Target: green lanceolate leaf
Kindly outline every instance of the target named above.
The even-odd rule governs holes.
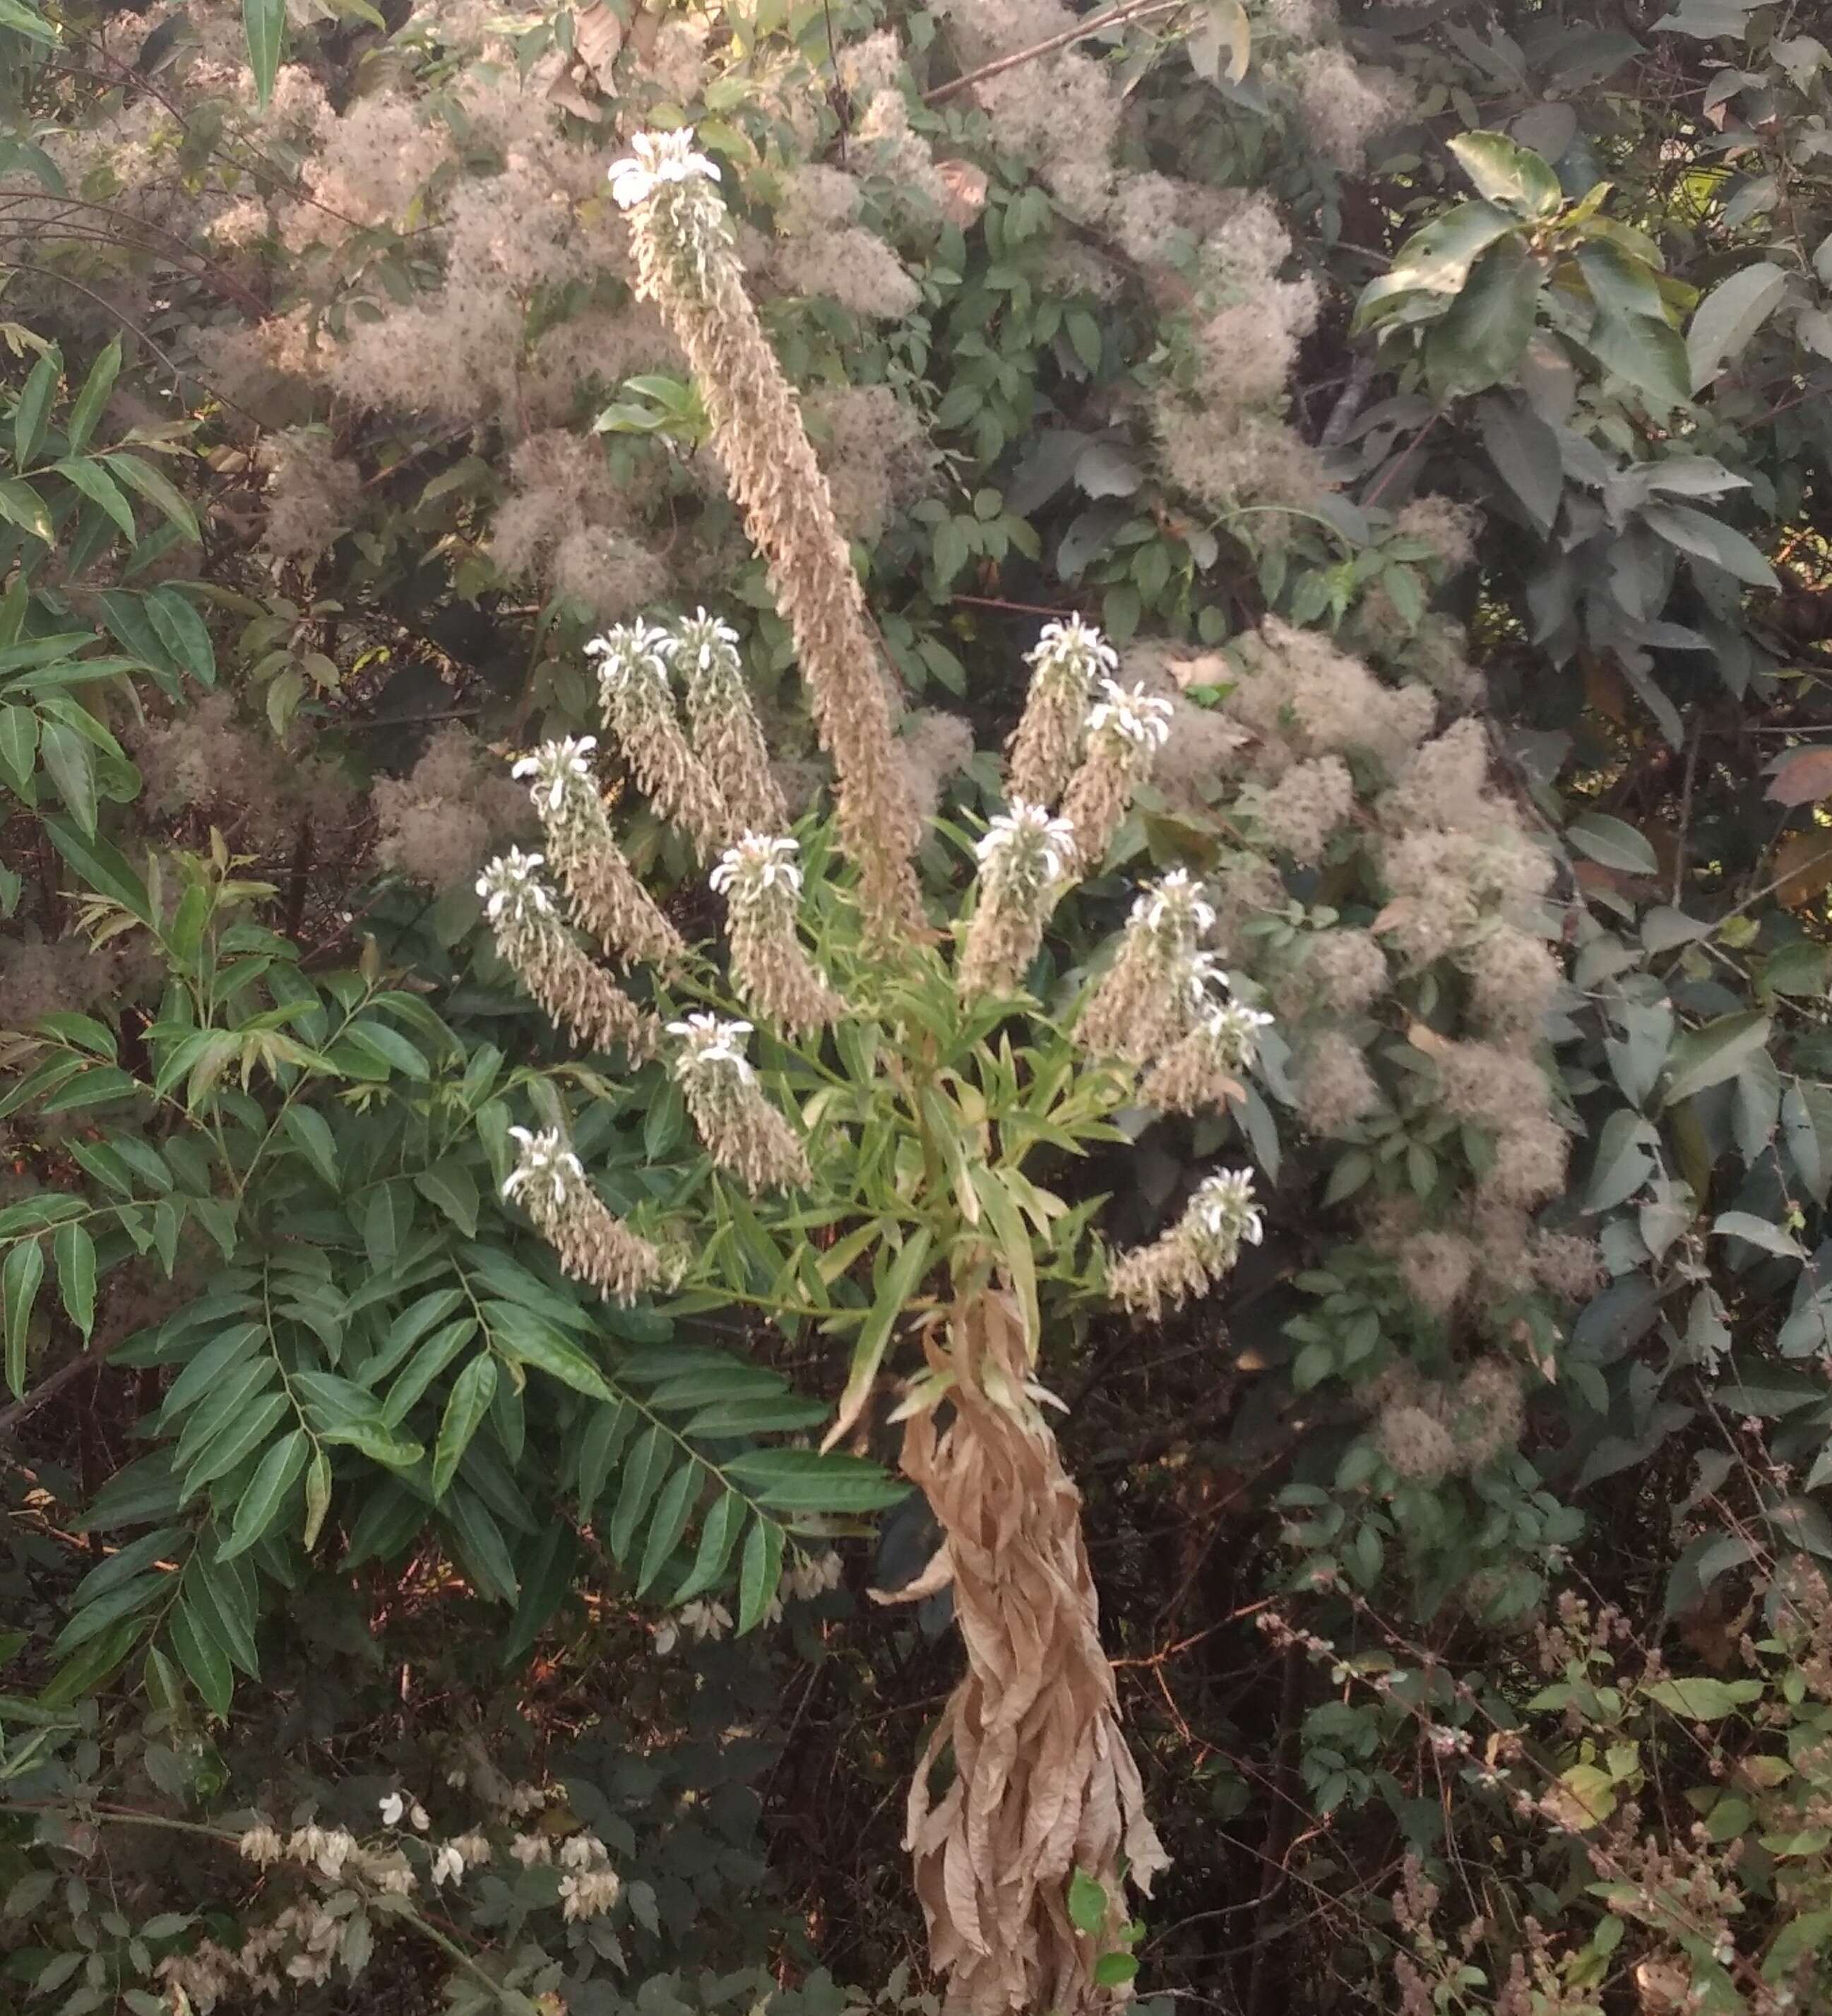
[[[247,1550],[275,1528],[286,1510],[287,1499],[305,1467],[311,1451],[311,1443],[303,1429],[295,1428],[272,1445],[263,1456],[235,1513],[230,1539],[218,1557],[225,1561]]]
[[[3,1309],[7,1384],[16,1398],[23,1397],[26,1389],[27,1331],[34,1302],[45,1272],[45,1258],[38,1240],[27,1237],[13,1246],[0,1265],[0,1305]]]
[[[442,1418],[434,1451],[431,1485],[435,1499],[445,1498],[467,1449],[490,1408],[497,1388],[498,1371],[494,1357],[484,1352],[473,1359],[455,1380]]]

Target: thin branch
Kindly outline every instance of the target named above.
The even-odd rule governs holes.
[[[1110,28],[1182,10],[1188,0],[1132,0],[1104,13],[1085,19],[1072,28],[1028,48],[984,65],[923,94],[924,103],[941,103],[977,84]]]

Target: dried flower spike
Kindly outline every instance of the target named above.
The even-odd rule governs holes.
[[[1102,699],[1088,712],[1086,752],[1068,787],[1062,809],[1078,833],[1082,870],[1090,873],[1100,865],[1120,826],[1137,786],[1149,776],[1157,752],[1169,736],[1171,707],[1168,700],[1146,694],[1141,686],[1127,691],[1110,679],[1101,682]]]
[[[1202,888],[1184,869],[1173,870],[1136,899],[1117,956],[1077,1024],[1074,1039],[1088,1052],[1143,1065],[1188,1033],[1211,999],[1211,989],[1221,980],[1211,957],[1199,950],[1199,940],[1214,924],[1215,911]]]
[[[596,1285],[604,1296],[628,1305],[641,1293],[666,1280],[668,1271],[660,1254],[606,1208],[590,1184],[576,1155],[564,1147],[558,1131],[510,1129],[520,1150],[516,1166],[502,1186],[505,1199],[520,1201],[538,1232],[553,1247],[566,1273]]]
[[[653,1055],[657,1038],[655,1022],[580,951],[559,918],[552,895],[538,874],[545,857],[513,849],[488,864],[476,884],[500,952],[530,993],[556,1021],[564,1024],[578,1041],[599,1049],[623,1046],[634,1060]]]
[[[1250,1171],[1226,1169],[1204,1180],[1175,1226],[1155,1241],[1121,1256],[1109,1270],[1109,1291],[1122,1305],[1156,1320],[1167,1305],[1173,1309],[1190,1297],[1201,1294],[1236,1265],[1242,1244],[1260,1244],[1264,1229]]]
[[[574,920],[596,936],[607,952],[670,967],[684,956],[685,943],[629,867],[612,833],[592,766],[595,737],[567,738],[545,743],[512,766],[514,776],[529,778],[531,796],[544,826],[549,859],[566,884]]]
[[[1239,1074],[1250,1065],[1257,1053],[1259,1030],[1270,1024],[1273,1017],[1234,1000],[1210,1003],[1195,1024],[1156,1064],[1140,1085],[1140,1101],[1161,1111],[1192,1114],[1207,1108],[1218,1108],[1243,1093]]]
[[[765,1097],[743,1049],[743,1039],[753,1031],[750,1023],[694,1013],[666,1026],[680,1045],[672,1066],[703,1144],[714,1162],[735,1175],[750,1190],[759,1191],[806,1185],[812,1179],[804,1149],[782,1116]]]
[[[747,831],[779,832],[788,823],[787,810],[770,765],[769,753],[755,713],[740,653],[736,632],[702,609],[676,625],[665,646],[671,666],[684,675],[686,714],[692,743],[734,819]]]
[[[614,190],[629,211],[639,297],[656,303],[686,354],[705,403],[714,437],[751,539],[763,556],[797,649],[819,738],[836,765],[837,820],[844,850],[859,866],[862,910],[873,935],[888,940],[922,924],[922,909],[912,862],[920,826],[891,736],[891,700],[847,543],[836,519],[830,491],[803,425],[797,398],[783,374],[745,290],[726,210],[687,135],[639,135],[614,173]]]
[[[981,867],[977,901],[957,974],[959,991],[968,998],[991,992],[1009,993],[1018,988],[1042,942],[1042,933],[1076,854],[1076,833],[1067,819],[1053,816],[1039,804],[1013,798],[1006,813],[994,816],[977,850]]]
[[[1024,709],[1010,746],[1009,787],[1013,797],[1048,805],[1061,794],[1074,768],[1096,682],[1118,670],[1118,655],[1098,630],[1073,615],[1064,622],[1047,623],[1027,661],[1032,670]]]
[[[802,879],[794,839],[749,832],[723,855],[709,877],[711,888],[727,898],[732,979],[740,998],[774,1022],[798,1033],[831,1023],[846,1012],[846,1003],[823,980],[804,955],[796,934],[796,924]]]
[[[733,837],[736,823],[713,779],[689,747],[678,718],[669,680],[668,633],[638,622],[614,627],[585,646],[599,661],[599,697],[604,717],[657,812],[682,828],[702,860],[710,860]]]

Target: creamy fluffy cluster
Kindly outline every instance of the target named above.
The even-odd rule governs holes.
[[[1190,1298],[1203,1293],[1235,1265],[1244,1244],[1260,1244],[1264,1226],[1250,1171],[1222,1170],[1203,1181],[1175,1225],[1157,1240],[1121,1256],[1110,1269],[1110,1291],[1122,1305],[1156,1320],[1166,1307],[1174,1309]]]

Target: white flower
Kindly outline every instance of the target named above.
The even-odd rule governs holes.
[[[380,1818],[385,1825],[393,1827],[399,1823],[405,1810],[405,1802],[401,1795],[396,1791],[383,1796],[379,1803]]]
[[[586,653],[599,657],[601,685],[608,692],[638,673],[653,680],[666,680],[668,655],[674,643],[665,629],[649,626],[640,619],[631,624],[617,625],[585,644]]]
[[[647,200],[664,184],[684,182],[696,176],[717,182],[720,178],[720,170],[708,157],[693,151],[693,134],[690,127],[669,132],[639,132],[631,140],[632,155],[613,162],[608,171],[613,198],[620,208],[628,210]]]
[[[1052,621],[1043,627],[1037,645],[1028,656],[1028,662],[1041,672],[1062,666],[1090,677],[1096,671],[1110,673],[1118,668],[1118,655],[1097,628],[1085,624],[1078,614],[1063,621]]]
[[[1006,813],[993,816],[976,850],[981,866],[1022,877],[1028,875],[1043,883],[1056,881],[1073,856],[1074,837],[1072,825],[1064,818],[1051,816],[1046,807],[1013,798]]]
[[[506,855],[497,857],[488,864],[475,884],[477,893],[484,899],[487,917],[494,924],[507,917],[516,923],[554,914],[554,903],[536,872],[545,862],[541,853],[524,854],[513,847]]]
[[[1223,1170],[1204,1179],[1193,1200],[1195,1215],[1204,1231],[1215,1239],[1244,1240],[1255,1245],[1262,1242],[1263,1215],[1254,1203],[1254,1189],[1251,1172],[1246,1170]]]
[[[1216,913],[1204,895],[1201,885],[1193,881],[1187,871],[1179,869],[1170,872],[1135,902],[1132,918],[1152,931],[1161,931],[1168,925],[1192,937],[1199,937],[1213,925]]]
[[[1237,1001],[1226,1001],[1209,1006],[1204,1013],[1202,1027],[1204,1034],[1223,1060],[1232,1067],[1248,1064],[1257,1053],[1258,1030],[1271,1025],[1274,1017]]]
[[[1128,691],[1108,678],[1101,681],[1102,701],[1090,710],[1086,724],[1091,734],[1109,731],[1140,747],[1159,748],[1168,740],[1172,705],[1168,699],[1147,694],[1141,684]]]
[[[556,1209],[563,1205],[574,1184],[585,1183],[584,1170],[576,1154],[564,1147],[558,1129],[534,1132],[517,1126],[508,1130],[519,1144],[518,1165],[502,1185],[502,1196],[511,1200],[524,1190],[542,1197]],[[424,1827],[423,1809],[416,1806],[414,1825]],[[396,1810],[390,1823],[399,1819],[400,1801],[395,1800]]]
[[[707,1599],[699,1599],[683,1605],[678,1614],[680,1623],[692,1632],[697,1641],[720,1639],[732,1628],[732,1615],[723,1604]]]
[[[531,790],[536,808],[556,813],[563,804],[570,786],[576,781],[590,785],[592,775],[591,758],[597,743],[595,736],[567,737],[543,743],[536,751],[518,759],[511,768],[513,777],[533,776],[536,780]]]
[[[425,1808],[416,1800],[410,1807],[409,1816],[412,1825],[416,1831],[425,1831],[430,1825],[430,1818]]]
[[[1194,1010],[1206,1014],[1211,1006],[1210,995],[1211,988],[1226,994],[1231,985],[1215,954],[1205,952],[1191,953],[1182,969],[1182,980]]]
[[[752,1069],[743,1053],[743,1039],[753,1032],[753,1025],[747,1021],[722,1019],[709,1013],[697,1013],[666,1025],[667,1031],[680,1040],[684,1048],[674,1063],[675,1077],[683,1078],[707,1067],[729,1066],[741,1080],[748,1080]]]
[[[797,861],[797,844],[793,838],[778,837],[747,832],[737,843],[725,851],[708,877],[714,893],[732,892],[736,901],[753,900],[772,887],[784,887],[793,896],[799,896],[802,886],[801,872]]]
[[[462,1881],[466,1867],[462,1856],[453,1845],[448,1842],[441,1846],[433,1859],[430,1872],[432,1882],[436,1889],[448,1881],[456,1883]]]
[[[736,654],[740,640],[736,629],[711,615],[702,607],[689,618],[681,620],[665,646],[671,662],[690,661],[700,671],[707,671],[716,653]]]

